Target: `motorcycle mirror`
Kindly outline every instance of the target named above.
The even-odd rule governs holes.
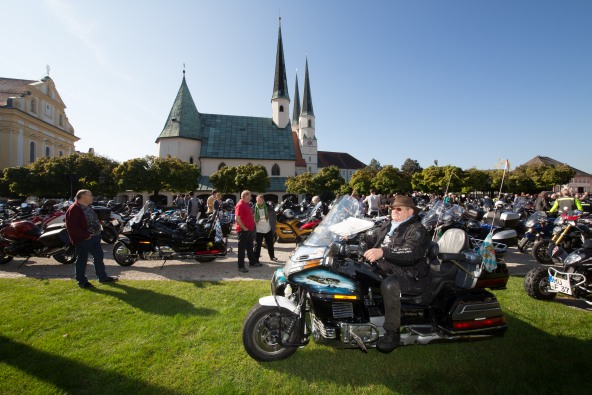
[[[331,255],[339,255],[341,251],[341,243],[337,242],[332,242],[329,248]]]

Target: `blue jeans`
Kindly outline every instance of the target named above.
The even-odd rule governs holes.
[[[103,258],[104,256],[101,246],[101,235],[98,234],[75,245],[76,262],[75,263],[75,271],[76,279],[79,285],[83,285],[88,282],[86,275],[86,269],[89,252],[93,257],[93,261],[96,275],[100,281],[109,278],[106,272]]]

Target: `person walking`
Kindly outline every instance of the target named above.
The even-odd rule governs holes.
[[[117,281],[117,278],[108,276],[105,269],[103,252],[101,246],[101,226],[97,215],[90,205],[93,203],[93,196],[91,190],[83,189],[77,192],[76,197],[76,201],[67,209],[65,221],[66,227],[70,240],[75,247],[76,262],[75,265],[75,276],[79,287],[85,289],[93,287],[86,276],[86,268],[89,254],[93,255],[93,261],[96,275],[100,283],[107,283]]]
[[[274,211],[267,206],[262,195],[258,195],[256,199],[256,203],[253,209],[256,228],[255,257],[257,263],[259,263],[261,252],[262,243],[264,238],[269,255],[271,261],[278,261],[274,253],[274,240],[276,220]]]
[[[245,252],[248,258],[250,268],[263,266],[262,264],[257,262],[253,249],[253,244],[255,236],[255,222],[253,213],[250,206],[251,194],[249,190],[244,190],[241,194],[241,198],[235,208],[235,218],[236,224],[235,229],[238,236],[238,270],[243,273],[247,273],[248,270],[245,266]]]
[[[192,191],[187,194],[190,198],[187,205],[187,216],[190,218],[195,219],[199,219],[199,218],[201,214],[201,205],[199,199],[194,196],[194,192]]]

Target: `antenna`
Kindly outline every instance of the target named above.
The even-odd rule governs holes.
[[[183,75],[185,75],[185,63],[183,63]]]
[[[49,78],[50,69],[50,66],[48,65],[46,65],[46,74]]]

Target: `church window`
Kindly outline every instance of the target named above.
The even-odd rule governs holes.
[[[32,164],[36,159],[36,145],[34,141],[30,142],[30,160],[29,160]]]
[[[271,173],[272,176],[279,176],[280,174],[280,168],[278,164],[277,163],[272,166]]]
[[[61,113],[59,116],[59,126],[63,126],[63,116]]]
[[[63,155],[63,151],[59,151],[59,157],[62,157]]]
[[[218,170],[220,170],[224,167],[226,166],[224,162],[221,162],[218,166]]]
[[[30,111],[34,113],[36,113],[36,103],[35,99],[31,99],[30,107]]]
[[[279,110],[279,112],[284,112],[284,106],[282,105],[280,105]]]
[[[312,122],[309,118],[308,122],[308,126],[309,128],[312,127]]]
[[[192,164],[194,163],[194,160],[192,155],[189,159],[189,163]]]
[[[50,147],[46,147],[45,150],[45,157],[50,157],[51,153],[51,151]]]

